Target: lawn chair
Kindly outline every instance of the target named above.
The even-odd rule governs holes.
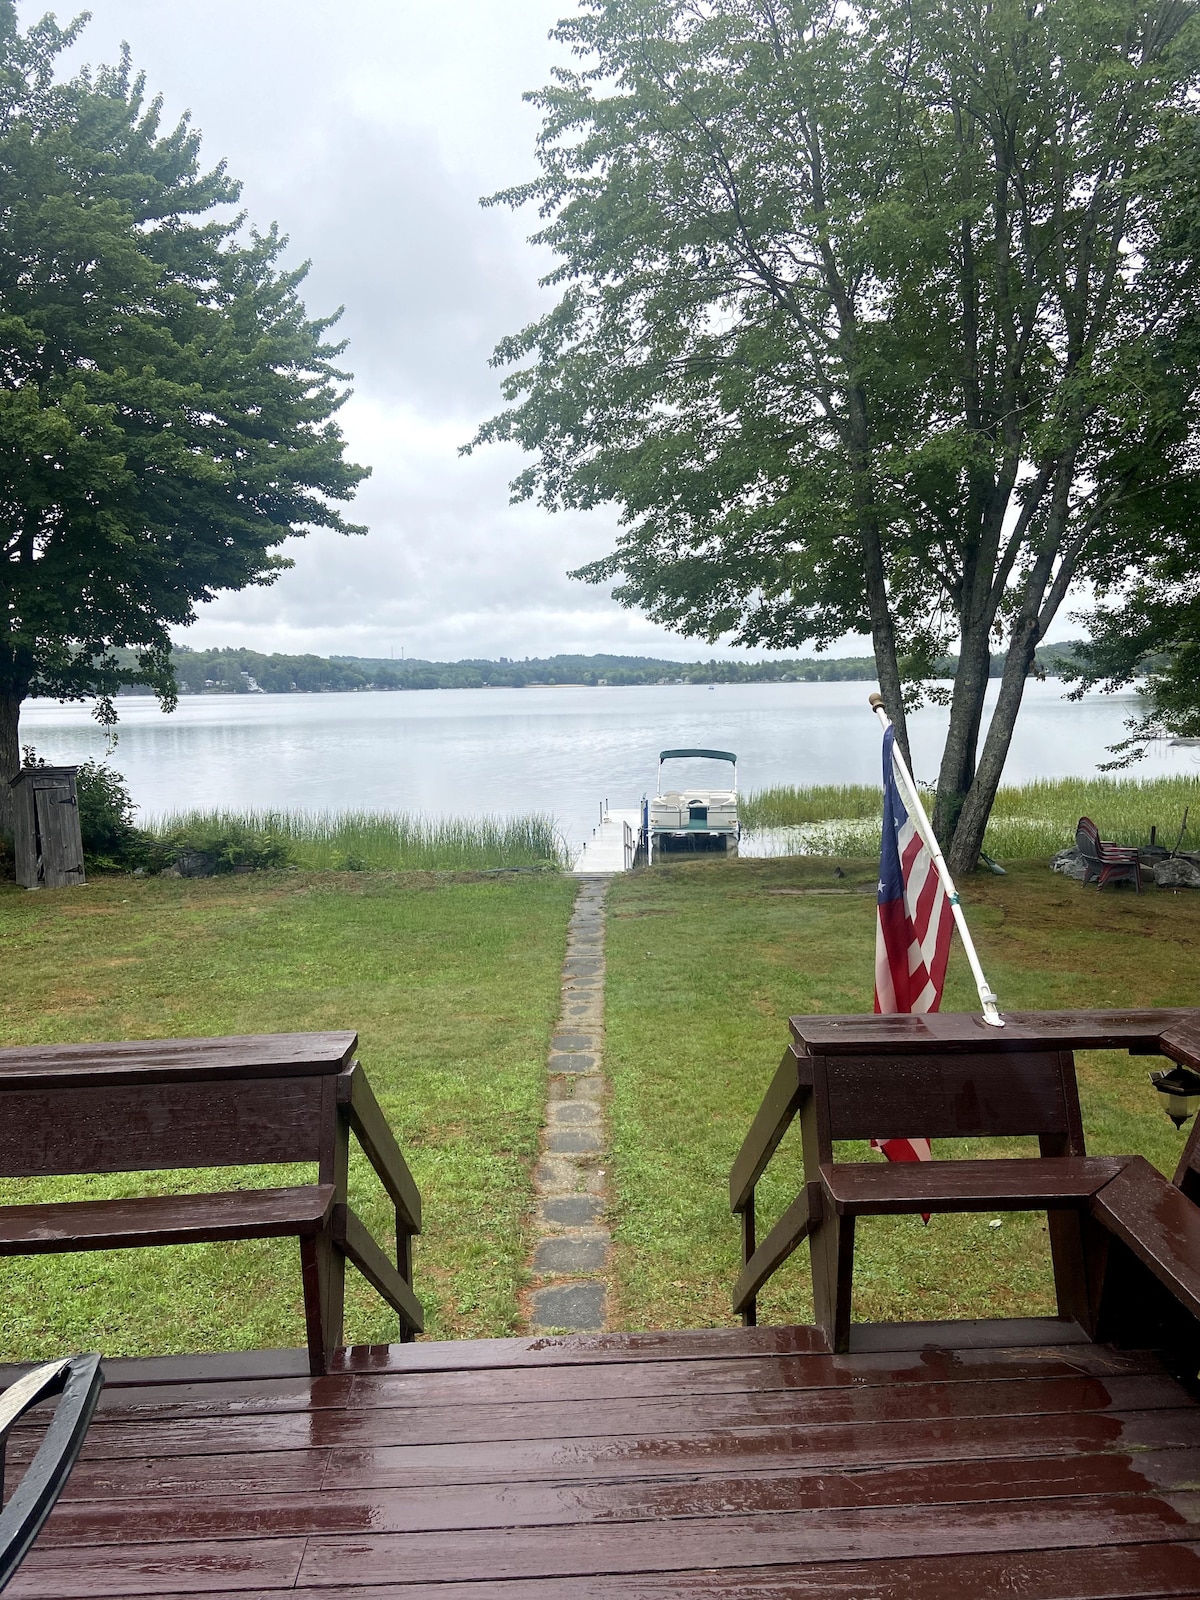
[[[10,1384],[0,1395],[0,1488],[3,1483],[4,1454],[10,1430],[32,1408],[51,1395],[61,1396],[38,1450],[0,1516],[0,1589],[5,1588],[52,1510],[81,1449],[103,1382],[99,1353],[58,1360],[36,1368]]]
[[[1100,889],[1110,882],[1133,881],[1136,892],[1141,893],[1141,875],[1138,849],[1132,846],[1121,846],[1101,840],[1096,825],[1088,817],[1081,817],[1077,825],[1076,844],[1085,865],[1084,884],[1096,880]]]

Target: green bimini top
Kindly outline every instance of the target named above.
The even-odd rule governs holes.
[[[660,763],[668,759],[685,758],[705,758],[726,761],[736,765],[736,755],[730,752],[711,749],[673,749],[662,751],[659,758]]]

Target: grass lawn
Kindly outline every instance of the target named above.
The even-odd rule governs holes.
[[[872,1003],[875,861],[843,861],[839,880],[831,860],[795,857],[781,860],[697,861],[615,879],[609,904],[607,1062],[613,1085],[611,1161],[618,1279],[616,1325],[633,1329],[729,1324],[729,1294],[738,1269],[738,1229],[728,1210],[728,1172],[788,1039],[788,1015],[870,1011]],[[984,967],[1004,1006],[1014,1009],[1199,1003],[1200,894],[1095,892],[1031,863],[1014,866],[1006,879],[980,875],[963,894]],[[854,1315],[865,1320],[1047,1314],[1054,1309],[1044,1217],[1005,1215],[997,1229],[984,1217],[870,1218],[859,1222]],[[1145,1077],[1154,1060],[1094,1051],[1076,1063],[1090,1152],[1140,1152],[1169,1174],[1184,1140],[1160,1110]],[[761,1322],[811,1320],[807,1249],[803,1246],[768,1286],[758,1304]],[[801,1167],[797,1124],[777,1153],[759,1192],[759,1237],[796,1193]],[[944,1009],[977,1009],[969,971],[956,944]],[[983,1153],[1036,1153],[1036,1141],[985,1142]],[[941,1141],[936,1154],[966,1154],[968,1141]]]
[[[0,884],[0,1044],[353,1028],[360,1033],[360,1056],[424,1195],[427,1233],[417,1243],[417,1284],[433,1337],[483,1337],[513,1330],[527,1244],[527,1213],[544,1096],[547,1047],[558,1009],[559,973],[575,883],[555,874],[473,877],[292,872],[201,880],[99,878],[81,890],[30,893]],[[265,1241],[4,1261],[0,1360],[98,1347],[110,1355],[303,1344],[304,1328],[296,1241]],[[274,1184],[310,1180],[311,1167],[0,1182],[0,1202],[143,1192],[151,1185],[202,1190],[240,1182]],[[347,1276],[347,1338],[357,1342],[395,1337],[394,1319],[351,1268]],[[381,1240],[390,1238],[383,1194],[362,1159],[352,1171],[353,1199]]]

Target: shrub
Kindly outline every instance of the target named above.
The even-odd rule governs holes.
[[[79,767],[76,779],[81,832],[86,866],[94,870],[117,870],[146,864],[151,844],[150,836],[136,825],[133,819],[136,809],[123,776],[103,762],[89,760]]]
[[[232,817],[197,815],[180,819],[153,838],[151,866],[157,870],[174,867],[184,876],[204,876],[286,867],[291,863],[292,855],[287,840],[274,831],[249,826]]]

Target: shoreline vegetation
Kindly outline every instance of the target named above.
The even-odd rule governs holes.
[[[310,872],[566,872],[575,856],[556,819],[547,813],[500,816],[429,817],[419,813],[356,811],[190,810],[135,821],[132,803],[119,775],[95,762],[80,770],[80,813],[87,870],[201,878],[271,869]],[[984,851],[996,862],[1043,862],[1073,845],[1078,818],[1090,815],[1108,840],[1141,846],[1156,844],[1188,853],[1200,852],[1200,774],[1143,780],[1110,778],[1040,781],[1001,788],[988,829]],[[882,797],[876,786],[777,787],[745,795],[741,802],[745,854],[761,857],[878,858]],[[0,844],[0,878],[12,877],[7,848]]]
[[[984,852],[998,861],[1045,859],[1074,844],[1075,826],[1082,815],[1093,817],[1105,839],[1142,846],[1150,844],[1152,827],[1158,844],[1191,852],[1200,849],[1200,774],[1149,779],[1104,778],[1041,780],[999,788],[985,837]],[[880,845],[882,795],[879,787],[864,786],[778,787],[746,795],[740,807],[743,826],[753,833],[775,833],[778,855],[877,856]],[[925,802],[932,810],[932,794]]]
[[[262,857],[265,865],[290,865],[306,871],[563,871],[571,867],[571,851],[551,815],[432,818],[404,813],[191,812],[150,819],[145,831],[161,844],[219,856],[222,870],[239,870],[234,860]],[[1106,839],[1147,846],[1154,828],[1157,844],[1190,852],[1200,850],[1200,775],[1194,778],[1043,780],[1000,789],[985,842],[986,853],[997,861],[1043,861],[1072,845],[1080,816],[1092,816]],[[769,789],[744,796],[740,806],[745,833],[770,841],[774,856],[878,857],[882,798],[879,788],[865,785]]]
[[[243,840],[248,851],[256,841],[275,857],[267,865],[285,865],[309,872],[512,871],[559,871],[569,866],[566,846],[551,816],[536,813],[511,817],[486,816],[433,818],[410,813],[332,812],[309,813],[268,811],[212,812],[190,811],[152,819],[145,830],[156,842],[180,844],[195,854],[216,855],[224,869],[238,871],[238,864],[228,865],[222,857]]]
[[[269,693],[274,694],[551,686],[616,686],[790,682],[877,681],[875,657],[781,658],[762,661],[718,660],[682,662],[639,656],[605,655],[566,655],[518,660],[467,659],[454,662],[333,656],[270,654],[239,648],[199,650],[175,646],[170,656],[180,695]],[[1038,675],[1059,677],[1075,668],[1077,642],[1039,646],[1033,671]],[[932,677],[952,677],[957,663],[950,656],[933,663]],[[135,651],[116,650],[112,653],[122,667],[136,665]],[[120,690],[121,697],[152,694],[149,685],[128,685]],[[1000,677],[1004,656],[992,656],[991,676]]]

